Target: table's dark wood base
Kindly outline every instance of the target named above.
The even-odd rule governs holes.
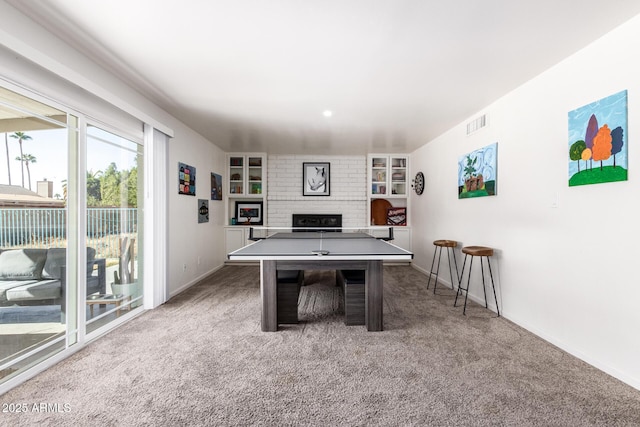
[[[336,270],[336,284],[341,287],[344,295],[344,299],[345,325],[365,325],[365,282],[364,271],[360,270]]]
[[[277,316],[279,324],[298,324],[298,301],[301,287],[303,280],[303,271],[289,270],[291,271],[278,271],[277,306]]]
[[[383,260],[326,260],[319,256],[317,260],[297,260],[293,261],[283,260],[261,260],[261,296],[262,302],[261,327],[264,332],[278,331],[277,286],[277,270],[365,270],[365,324],[368,331],[383,331]]]

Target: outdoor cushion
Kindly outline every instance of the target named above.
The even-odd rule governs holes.
[[[14,288],[30,284],[40,283],[36,280],[27,281],[23,280],[2,280],[0,283],[0,303],[4,303],[4,302],[8,301],[7,295],[7,291],[8,291]]]
[[[6,296],[8,301],[33,300],[57,299],[61,297],[61,286],[59,280],[42,280],[34,283],[24,284],[10,289],[6,291]]]
[[[0,253],[0,280],[36,280],[41,278],[42,270],[45,263],[47,251],[46,249],[19,249],[15,250],[6,250]]]
[[[62,266],[66,266],[66,248],[49,248],[47,251],[47,258],[42,273],[42,279],[60,279],[61,274],[60,273]],[[87,247],[87,276],[91,275],[93,268],[93,264],[91,263],[95,258],[95,249],[91,247]]]

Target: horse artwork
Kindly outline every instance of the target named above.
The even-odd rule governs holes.
[[[329,173],[330,163],[303,163],[303,196],[329,196]]]
[[[326,177],[325,168],[315,167],[315,171],[309,179],[308,177],[308,184],[311,191],[324,191],[324,187],[326,184]]]

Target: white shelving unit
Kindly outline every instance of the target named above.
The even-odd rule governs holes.
[[[225,198],[227,217],[227,226],[225,226],[225,249],[227,254],[248,244],[249,226],[232,224],[237,215],[236,208],[236,202],[254,203],[258,202],[262,203],[262,222],[266,224],[267,204],[267,157],[265,153],[227,153],[227,175],[225,179]]]
[[[370,219],[372,215],[371,208],[371,202],[378,199],[384,199],[388,201],[391,207],[404,208],[408,211],[409,203],[409,192],[411,188],[409,181],[409,156],[400,154],[369,154],[368,159],[367,168],[368,182],[367,205],[367,214]],[[394,226],[394,244],[408,250],[411,250],[411,241],[410,218],[407,217],[407,221],[406,225],[400,226]],[[390,225],[380,225],[381,229],[388,227]]]
[[[369,167],[368,171],[369,179],[369,198],[406,198],[408,190],[408,157],[399,155],[381,155],[375,154],[369,156],[368,163]]]
[[[238,197],[263,198],[266,188],[266,156],[263,154],[247,155],[243,154],[230,154],[227,156],[228,162],[228,177],[227,194],[231,197],[237,198]]]

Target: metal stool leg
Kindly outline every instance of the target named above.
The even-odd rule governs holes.
[[[454,265],[455,263],[456,277],[456,282],[460,281],[459,280],[459,274],[457,266],[457,263],[455,255],[453,248],[449,247],[447,252],[448,258],[449,267],[451,282],[452,290],[454,290],[455,285],[453,280],[451,264],[451,255],[453,255]]]
[[[458,306],[457,305],[457,300],[459,295],[461,295],[462,290],[464,290],[462,287],[462,282],[464,274],[465,266],[466,266],[467,254],[465,254],[465,258],[464,258],[462,271],[459,278],[458,283],[458,290],[456,294],[456,297],[454,301],[454,307]],[[470,274],[469,272],[469,276],[470,278]]]
[[[439,251],[438,254],[438,263],[436,269],[436,276],[435,280],[433,293],[435,294],[437,285],[437,281],[439,276],[439,269],[441,262],[441,257],[442,247],[438,246]]]
[[[461,292],[461,285],[465,267],[466,264],[467,254],[465,254],[465,258],[464,258],[462,271],[461,271],[458,279],[458,283],[457,294],[456,296],[460,294]],[[456,268],[457,270],[457,266],[456,264]]]
[[[429,289],[431,277],[433,273],[433,267],[435,263],[435,262],[437,247],[434,250],[434,255],[432,260],[432,264],[430,270],[428,278],[427,289]]]
[[[493,288],[494,298],[496,304],[496,308],[498,316],[499,317],[500,317],[500,313],[498,305],[497,296],[496,292],[491,268],[490,263],[489,257],[487,257],[487,261],[489,269],[492,287]]]
[[[436,255],[438,255],[438,264],[436,268],[435,277],[434,292],[435,294],[435,289],[437,285],[437,281],[439,272],[439,268],[441,255],[441,248],[440,246],[436,246],[434,252],[434,254],[428,280],[427,289],[429,289],[431,277],[433,276],[434,272],[433,270],[436,258]]]
[[[468,281],[467,286],[465,290],[465,298],[464,302],[463,315],[466,315],[466,308],[468,296],[468,292],[470,285],[470,278],[472,269],[472,265],[474,257],[472,255],[471,257],[469,271],[468,277]]]
[[[488,308],[488,304],[487,300],[486,289],[485,280],[483,263],[482,261],[483,257],[481,255],[480,259],[481,267],[481,273],[482,279],[483,289],[485,300],[485,308]],[[487,259],[488,262],[488,257],[486,257]]]

